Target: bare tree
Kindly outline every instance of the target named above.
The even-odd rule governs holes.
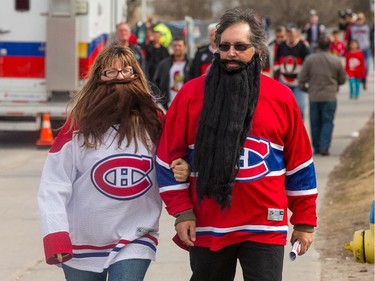
[[[141,0],[127,0],[127,18],[126,16],[127,22],[129,22],[131,24],[135,24],[136,22],[140,20],[140,14],[139,10],[141,5]]]
[[[313,8],[317,13],[322,23],[329,27],[336,26],[339,18],[338,12],[349,8],[356,12],[365,12],[369,23],[372,18],[370,7],[370,0],[276,0],[236,0],[232,1],[224,0],[180,0],[176,1],[164,0],[158,0],[156,1],[149,1],[149,5],[153,5],[154,17],[166,20],[183,20],[186,16],[190,16],[195,19],[210,20],[215,20],[212,7],[214,2],[219,4],[214,7],[220,7],[220,11],[216,11],[215,17],[218,18],[225,10],[235,7],[250,7],[259,13],[260,16],[265,16],[269,18],[273,27],[282,24],[292,22],[302,27],[309,20],[309,11]],[[139,8],[141,4],[141,0],[127,0],[128,8],[128,22],[134,23],[140,20]]]
[[[303,26],[309,18],[309,11],[313,9],[317,12],[322,23],[328,26],[336,26],[338,21],[338,12],[349,8],[356,12],[362,11],[366,14],[368,18],[371,18],[370,5],[370,0],[313,0],[315,1],[307,0],[280,0],[276,1],[272,0],[237,0],[239,7],[250,7],[259,13],[260,16],[266,16],[271,19],[273,26],[293,22],[299,26]]]
[[[177,1],[163,0],[159,0],[154,8],[155,14],[156,16],[175,20],[183,20],[186,16],[190,16],[196,19],[212,19],[212,11],[211,7],[212,5],[212,0],[181,0]]]

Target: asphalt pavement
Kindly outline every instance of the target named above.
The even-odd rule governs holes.
[[[36,150],[32,156],[24,159],[22,155],[13,157],[19,157],[19,165],[22,169],[22,173],[0,162],[0,167],[6,167],[8,172],[0,171],[0,237],[2,253],[0,257],[0,280],[7,281],[63,281],[64,277],[61,269],[56,266],[50,266],[45,264],[44,260],[36,198],[39,182],[39,178],[46,153]],[[358,131],[364,126],[374,112],[374,75],[372,70],[369,76],[368,87],[367,91],[362,90],[359,100],[349,100],[348,83],[341,87],[338,97],[338,104],[335,122],[334,134],[329,157],[317,156],[314,159],[316,169],[319,195],[318,200],[318,209],[325,194],[325,187],[330,173],[339,162],[339,157],[355,136]],[[188,253],[177,247],[171,240],[174,234],[173,219],[163,211],[160,223],[161,234],[157,254],[157,261],[152,263],[146,275],[145,281],[189,281],[190,273]],[[298,257],[294,263],[287,258],[291,245],[286,246],[283,279],[289,281],[320,281],[321,263],[318,253],[313,244],[306,255]],[[243,280],[239,266],[235,281]],[[320,235],[318,229],[315,235]],[[308,122],[305,123],[308,129]],[[27,182],[25,186],[25,177]]]

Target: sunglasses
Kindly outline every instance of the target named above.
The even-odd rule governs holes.
[[[225,52],[229,51],[230,47],[233,46],[236,51],[241,51],[239,52],[245,51],[250,48],[254,46],[253,44],[237,43],[232,44],[228,43],[221,43],[218,45],[218,49],[221,51]]]

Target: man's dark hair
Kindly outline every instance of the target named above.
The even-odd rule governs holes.
[[[262,64],[266,61],[268,53],[265,34],[263,25],[261,19],[261,17],[256,14],[255,11],[249,8],[235,8],[225,12],[225,14],[221,17],[220,21],[217,26],[217,29],[215,37],[215,42],[217,46],[220,43],[222,34],[228,27],[238,23],[247,23],[250,27],[250,32],[249,36],[250,42],[254,45],[256,52],[261,58]]]
[[[186,41],[184,37],[180,36],[177,37],[174,37],[172,41],[174,42],[175,41],[183,41],[186,46]]]
[[[319,49],[323,50],[321,51],[325,51],[329,50],[330,44],[331,43],[329,37],[325,36],[321,37],[318,41],[318,45]]]
[[[275,33],[279,33],[287,31],[286,30],[285,26],[281,25],[279,26],[277,26],[275,30]]]

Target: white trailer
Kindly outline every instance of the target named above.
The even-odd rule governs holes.
[[[41,118],[44,113],[49,113],[51,119],[64,119],[66,115],[66,108],[70,95],[81,86],[98,52],[107,44],[115,30],[116,24],[124,19],[124,13],[126,9],[126,0],[6,0],[1,2],[0,15],[0,130],[5,131],[11,130],[18,131],[36,131],[41,129]]]

